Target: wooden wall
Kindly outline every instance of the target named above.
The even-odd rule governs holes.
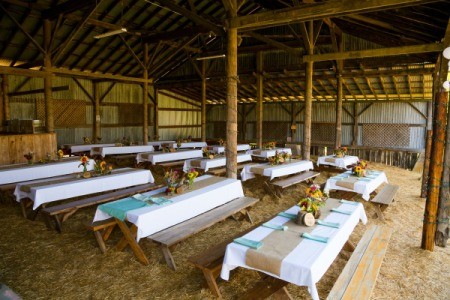
[[[39,134],[30,134],[8,135],[0,135],[0,165],[19,163],[25,163],[26,161],[23,155],[29,152],[34,152],[34,161],[38,161],[41,159],[45,159],[47,154],[51,154],[54,159],[57,150],[56,133],[41,133]]]

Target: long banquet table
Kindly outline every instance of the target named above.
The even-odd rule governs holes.
[[[305,171],[314,169],[313,163],[308,160],[300,160],[292,159],[290,162],[288,161],[280,165],[271,165],[267,163],[246,166],[242,169],[241,174],[241,180],[244,181],[254,178],[256,174],[268,177],[272,180],[277,177],[295,174]]]
[[[20,202],[23,198],[28,198],[33,201],[33,210],[44,204],[55,201],[91,194],[143,184],[149,183],[153,183],[154,179],[150,170],[126,168],[112,170],[112,174],[88,178],[78,178],[74,175],[72,178],[68,178],[53,180],[41,180],[21,183],[17,184],[14,193],[16,201]]]
[[[329,165],[344,169],[346,169],[348,165],[349,166],[355,164],[360,160],[357,156],[353,156],[347,155],[343,157],[337,157],[333,155],[328,155],[330,156],[320,156],[317,161],[317,166],[324,165]]]
[[[319,300],[316,284],[323,276],[339,253],[360,220],[366,225],[367,218],[362,204],[355,202],[354,204],[342,203],[338,200],[329,198],[322,212],[322,221],[336,224],[340,228],[335,228],[317,224],[313,227],[299,226],[288,217],[279,215],[267,222],[272,227],[288,226],[286,230],[277,230],[263,225],[242,236],[255,243],[261,242],[262,246],[256,250],[244,245],[233,242],[227,245],[221,272],[221,278],[229,280],[230,271],[238,267],[261,271],[271,276],[299,286],[307,286],[313,300]],[[323,237],[328,238],[328,242],[321,242],[301,237],[303,232],[307,232],[314,237]],[[299,206],[293,206],[283,213],[296,215],[299,210]],[[330,206],[348,214],[330,211]]]
[[[31,165],[27,164],[19,164],[0,166],[0,185],[33,180],[58,176],[68,174],[79,172],[83,169],[79,168],[80,162],[79,157],[75,158],[64,158],[58,161],[54,161],[45,163],[35,163]],[[89,160],[87,167],[88,170],[93,170],[93,160]]]
[[[217,145],[209,145],[211,146],[207,146],[207,149],[215,153],[220,154],[225,152],[225,146]],[[249,144],[238,144],[237,147],[237,151],[246,151],[251,149],[251,148]]]
[[[283,152],[287,153],[292,154],[292,150],[289,148],[275,148],[273,149],[262,149],[248,150],[247,153],[252,155],[253,156],[254,156],[267,159],[267,158],[275,156],[276,152],[280,153]]]
[[[187,160],[184,162],[183,169],[184,172],[188,172],[191,168],[196,168],[203,169],[205,173],[206,172],[211,168],[221,167],[225,166],[226,162],[226,157],[222,156],[220,157],[216,157],[212,159],[206,158],[197,159],[193,159]],[[248,161],[252,161],[251,155],[249,154],[238,154],[237,157],[237,163],[240,163]]]
[[[102,144],[66,144],[62,145],[62,148],[70,151],[70,153],[82,153],[84,152],[86,154],[90,153],[91,149],[94,147],[106,147],[115,146],[115,144],[113,143],[106,143]]]
[[[154,147],[151,145],[137,145],[135,146],[121,146],[99,147],[93,147],[91,150],[90,154],[91,156],[98,155],[105,157],[106,155],[127,154],[150,152],[154,151]]]
[[[385,173],[381,171],[369,170],[368,169],[366,177],[357,177],[352,175],[351,171],[348,171],[335,176],[328,179],[325,186],[324,191],[337,190],[341,190],[354,192],[362,195],[362,198],[367,201],[370,199],[370,194],[378,188],[381,184],[389,182]]]
[[[200,158],[204,156],[202,150],[179,150],[177,151],[171,152],[145,153],[141,153],[137,154],[136,159],[137,163],[148,162],[152,163],[154,165],[158,163],[189,159],[196,158]]]

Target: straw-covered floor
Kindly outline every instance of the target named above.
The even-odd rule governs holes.
[[[249,227],[249,223],[228,219],[190,238],[178,246],[173,253],[179,270],[174,272],[167,267],[158,248],[148,240],[142,239],[140,243],[150,261],[150,266],[144,266],[137,261],[129,249],[123,252],[112,250],[102,255],[92,233],[84,229],[84,222],[92,220],[95,208],[78,212],[64,224],[64,232],[60,234],[48,230],[40,218],[34,222],[23,218],[18,205],[0,203],[0,215],[2,223],[0,230],[0,281],[8,285],[25,299],[213,299],[209,290],[202,287],[202,273],[187,262],[189,257]],[[385,171],[390,182],[401,186],[395,201],[385,212],[387,226],[393,228],[393,234],[371,299],[449,299],[450,291],[449,279],[450,275],[450,248],[436,247],[434,252],[422,251],[420,245],[425,200],[419,198],[420,174],[371,162],[369,168]],[[244,182],[245,195],[261,199],[251,212],[255,222],[262,221],[272,215],[293,205],[304,193],[305,185],[298,185],[287,189],[279,202],[266,193],[259,178]],[[229,282],[221,281],[218,285],[225,299],[232,299],[251,286],[258,278],[258,273],[240,268],[233,272]],[[342,251],[317,285],[321,299],[326,297],[349,257],[349,253]],[[367,225],[359,224],[349,239],[356,244],[366,229],[373,224],[380,224],[379,220],[374,218],[374,209],[357,195],[356,200],[364,203],[369,220]],[[295,299],[310,299],[307,289],[289,284],[288,289]],[[115,231],[107,246],[112,247],[120,237],[119,231]],[[330,174],[323,172],[315,181],[322,184]]]

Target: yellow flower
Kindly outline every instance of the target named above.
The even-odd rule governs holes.
[[[106,162],[104,161],[103,160],[100,164],[100,168],[103,170],[107,169],[106,168]]]
[[[362,171],[362,168],[360,166],[356,166],[355,168],[355,172],[357,172],[357,173]]]

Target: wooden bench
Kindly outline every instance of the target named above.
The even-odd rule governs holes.
[[[141,193],[153,190],[164,186],[161,184],[148,183],[148,184],[139,185],[107,193],[60,204],[43,208],[42,211],[45,216],[45,220],[48,228],[52,229],[53,228],[51,220],[53,218],[55,226],[54,227],[58,232],[62,232],[62,223],[65,221],[79,209],[82,208],[120,199],[131,196],[137,193]]]
[[[211,169],[209,170],[205,173],[210,174],[216,176],[220,176],[226,174],[226,167],[224,167],[222,168]],[[237,171],[243,170],[242,169],[246,166],[255,164],[257,163],[248,163],[246,164],[238,164],[237,167]]]
[[[399,188],[399,186],[390,184],[386,184],[382,189],[374,198],[369,201],[374,205],[376,213],[376,214],[380,220],[384,222],[385,220],[383,215],[383,211],[394,201],[395,195],[397,192]]]
[[[311,184],[315,177],[316,177],[321,174],[320,173],[312,171],[306,171],[292,176],[290,176],[282,179],[278,179],[272,182],[266,182],[268,190],[272,193],[277,197],[281,197],[282,195],[282,190],[290,186],[300,183],[304,181]]]
[[[106,248],[105,242],[109,237],[114,228],[117,224],[114,218],[104,220],[95,222],[91,222],[86,224],[85,225],[87,229],[93,231],[95,237],[102,253],[105,253],[107,249]]]
[[[135,159],[136,158],[136,154],[126,154],[122,155],[115,155],[109,156],[109,159],[113,160],[116,165],[121,166],[123,162],[131,159]]]
[[[383,259],[391,236],[392,230],[383,226],[374,226],[366,231],[334,285],[327,298],[328,300],[347,299],[369,299],[376,282]]]
[[[195,234],[239,212],[241,212],[248,221],[252,223],[251,217],[249,213],[249,210],[259,199],[247,197],[241,197],[227,203],[188,220],[149,236],[148,239],[153,241],[159,245],[167,264],[168,264],[171,269],[176,270],[176,266],[170,249],[175,245]]]

